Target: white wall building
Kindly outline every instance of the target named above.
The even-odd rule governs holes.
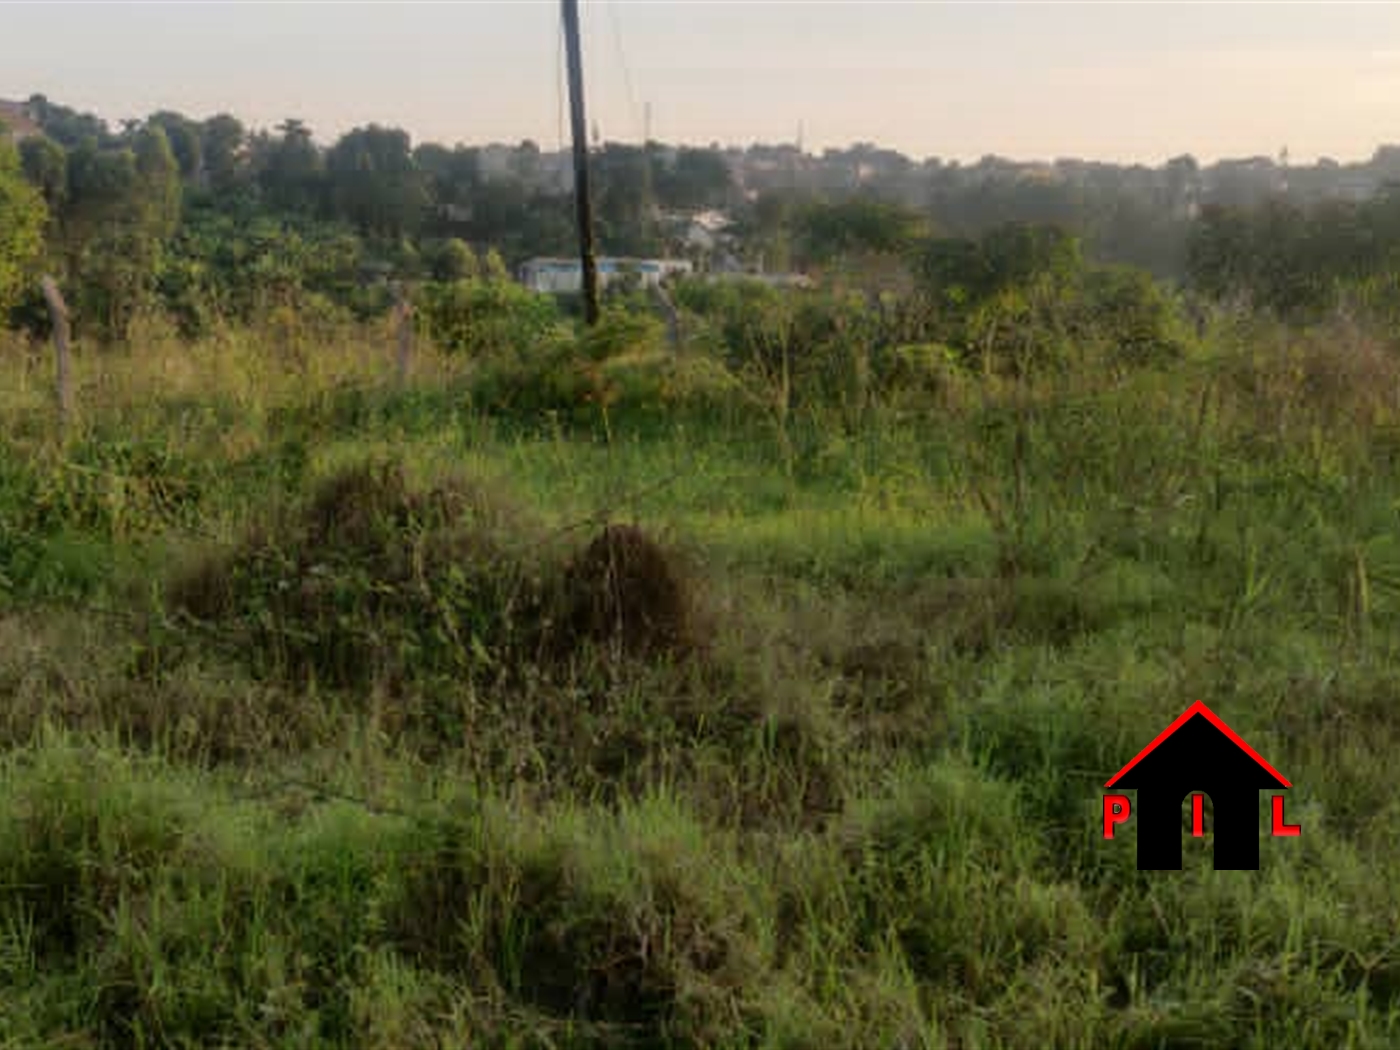
[[[633,273],[643,287],[657,286],[667,277],[692,274],[694,267],[690,260],[611,258],[597,259],[599,287],[606,287],[609,281]],[[578,292],[582,290],[582,273],[580,259],[536,258],[522,264],[519,277],[524,285],[534,291],[544,293],[559,293]]]

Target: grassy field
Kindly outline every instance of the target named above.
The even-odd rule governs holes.
[[[133,350],[80,357],[79,418],[58,432],[46,364],[7,350],[0,372],[0,1046],[1386,1047],[1400,1042],[1400,820],[1389,765],[1399,744],[1400,363],[1354,335],[1221,328],[1170,369],[956,386],[935,399],[775,418],[711,402],[553,416],[489,410],[469,363],[424,353],[408,386],[395,385],[386,342],[346,340],[296,363],[244,335],[185,346],[155,332]],[[1264,839],[1259,872],[1215,872],[1183,804],[1184,872],[1137,872],[1134,833],[1101,839],[1101,784],[1195,699],[1205,701],[1288,778],[1300,839]]]

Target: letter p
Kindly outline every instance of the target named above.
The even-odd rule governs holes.
[[[1104,795],[1103,803],[1104,839],[1114,839],[1114,825],[1126,822],[1130,815],[1130,805],[1128,797],[1124,795]]]

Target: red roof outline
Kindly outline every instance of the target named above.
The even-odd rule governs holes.
[[[1216,728],[1225,734],[1229,740],[1248,755],[1285,787],[1292,787],[1291,783],[1276,770],[1201,701],[1196,701],[1165,729],[1106,783],[1104,787],[1111,787],[1196,714],[1201,714]]]

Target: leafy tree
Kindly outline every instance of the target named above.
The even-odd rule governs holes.
[[[452,149],[433,143],[424,143],[414,149],[413,160],[424,182],[425,190],[430,200],[435,204],[465,206],[469,204],[474,191],[481,182],[479,153],[476,149],[459,146]]]
[[[181,194],[178,166],[162,129],[150,125],[135,133],[131,147],[101,149],[90,139],[69,155],[67,203],[61,214],[59,242],[69,280],[76,281],[79,323],[95,325],[104,338],[121,339],[135,313],[148,303],[154,291],[162,250],[176,229],[180,216]]]
[[[1114,365],[1137,366],[1161,364],[1179,356],[1184,348],[1179,331],[1180,323],[1171,302],[1148,273],[1130,266],[1096,267],[1086,272],[1074,326],[1081,339],[1101,343],[1105,357]]]
[[[237,119],[227,114],[220,114],[206,120],[199,126],[200,140],[200,152],[210,188],[217,192],[228,192],[239,181],[242,165],[242,153],[246,137],[245,129]]]
[[[598,241],[604,252],[619,255],[649,255],[661,250],[647,193],[647,167],[650,162],[647,151],[640,147],[610,142],[593,154],[592,167],[595,189],[595,213]]]
[[[910,249],[926,231],[927,223],[923,216],[902,207],[868,197],[862,197],[845,201],[810,205],[797,216],[798,242],[802,258],[809,264],[826,264],[854,255],[899,255]]]
[[[976,241],[968,238],[937,238],[928,243],[922,251],[918,264],[918,270],[924,281],[926,288],[940,305],[955,311],[983,300],[996,290],[997,277],[990,262]]]
[[[26,109],[46,134],[68,149],[73,149],[89,139],[99,145],[111,145],[113,138],[106,122],[90,114],[81,113],[62,105],[52,103],[43,94],[35,94],[26,101]]]
[[[999,290],[1026,284],[1039,276],[1061,281],[1072,278],[1083,265],[1080,242],[1061,227],[1017,222],[1003,225],[991,231],[982,239],[981,249],[990,273],[993,287]]]
[[[509,271],[501,255],[496,249],[492,247],[486,254],[482,270],[487,281],[499,283],[507,283],[510,279]]]
[[[276,210],[312,214],[321,210],[324,194],[324,165],[322,155],[314,143],[310,129],[299,119],[291,118],[278,125],[279,138],[261,138],[256,144],[258,156],[258,182],[269,205]]]
[[[66,199],[67,191],[67,155],[63,148],[51,139],[43,136],[32,136],[19,143],[20,162],[25,177],[42,195],[51,214],[57,211]]]
[[[459,238],[451,238],[444,241],[432,243],[425,249],[424,256],[431,278],[436,281],[449,282],[478,277],[480,273],[480,264],[469,246]]]
[[[526,187],[533,187],[539,179],[541,166],[541,152],[534,140],[524,139],[510,157],[510,169],[515,178]]]
[[[657,192],[669,207],[681,209],[696,209],[726,206],[734,186],[733,176],[722,154],[715,150],[695,148],[681,148],[676,155],[674,164],[657,178]]]
[[[424,285],[418,297],[420,314],[426,333],[439,345],[446,349],[480,355],[503,353],[518,355],[531,351],[546,340],[559,319],[556,304],[550,297],[537,295],[512,282],[487,278]]]
[[[137,190],[140,198],[143,232],[156,241],[164,241],[173,235],[179,223],[181,199],[180,166],[163,128],[158,124],[149,124],[136,135],[134,150],[136,171],[139,179]]]
[[[46,218],[46,211],[41,194],[22,177],[18,152],[9,144],[0,139],[0,314],[7,312],[17,301],[25,285],[33,276],[31,269],[42,249],[42,233]]]
[[[147,126],[162,129],[177,162],[181,177],[187,181],[196,181],[203,169],[203,145],[200,124],[176,112],[162,110],[151,115],[147,121]]]
[[[408,134],[402,130],[371,125],[348,132],[327,153],[326,168],[332,203],[337,214],[353,223],[367,234],[387,239],[397,239],[417,229],[428,200],[425,181],[414,159]]]
[[[972,308],[998,293],[1024,286],[1041,277],[1056,281],[1071,280],[1082,267],[1083,261],[1078,241],[1059,227],[1012,223],[997,227],[977,241],[961,238],[940,238],[929,241],[922,249],[918,267],[926,289],[943,305],[956,311]]]

